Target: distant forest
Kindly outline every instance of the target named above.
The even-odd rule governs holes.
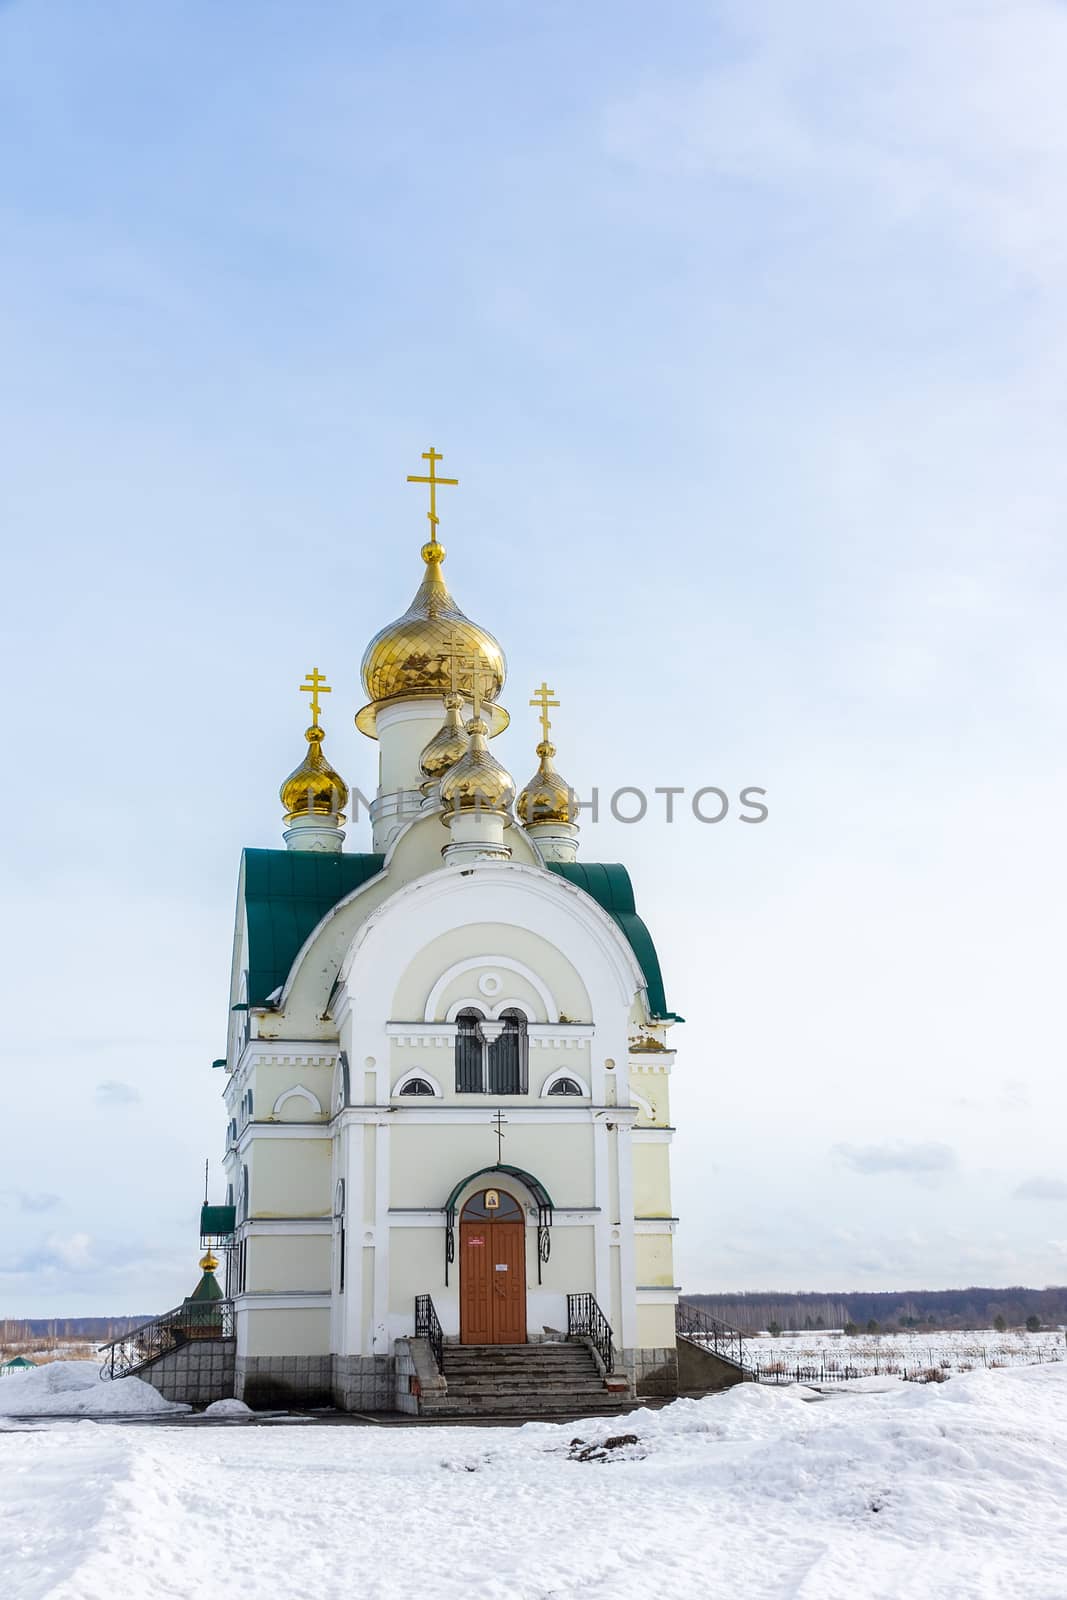
[[[75,1339],[104,1341],[121,1337],[131,1330],[153,1320],[152,1313],[141,1316],[111,1317],[84,1317],[33,1319],[0,1319],[0,1345],[23,1343],[38,1339],[46,1340],[53,1339],[68,1340]]]
[[[972,1287],[956,1290],[815,1293],[766,1291],[720,1295],[683,1292],[682,1298],[746,1333],[778,1328],[783,1332],[843,1329],[849,1324],[864,1332],[874,1323],[879,1331],[896,1331],[909,1328],[968,1329],[993,1327],[999,1316],[1009,1327],[1026,1325],[1027,1319],[1036,1317],[1044,1327],[1067,1323],[1067,1286],[1051,1286],[1039,1290],[1015,1286],[1006,1288]]]

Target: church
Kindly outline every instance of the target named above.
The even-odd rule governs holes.
[[[490,630],[466,617],[446,585],[438,512],[440,454],[430,448],[425,472],[410,476],[430,500],[421,581],[406,611],[371,637],[363,658],[358,730],[378,745],[379,780],[365,839],[346,837],[347,784],[328,762],[324,707],[340,699],[316,667],[304,679],[310,717],[304,758],[281,786],[283,848],[246,848],[239,870],[225,1069],[227,1203],[204,1206],[202,1238],[225,1253],[225,1298],[233,1307],[236,1395],[252,1404],[333,1404],[349,1410],[442,1414],[607,1408],[639,1394],[677,1392],[669,1086],[675,1055],[660,965],[624,865],[586,861],[580,852],[580,801],[557,769],[549,714],[560,705],[545,681],[529,700],[541,722],[529,781],[519,790],[492,747],[507,725],[504,651]]]

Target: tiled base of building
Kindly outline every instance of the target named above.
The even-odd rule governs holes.
[[[193,1339],[179,1348],[163,1355],[137,1371],[136,1376],[149,1383],[166,1399],[196,1406],[203,1406],[220,1399],[233,1397],[235,1392],[235,1341],[231,1339]]]
[[[334,1355],[332,1359],[332,1384],[333,1404],[346,1411],[393,1411],[396,1407],[396,1358],[392,1356],[346,1356]]]
[[[334,1405],[333,1366],[334,1358],[329,1355],[314,1356],[243,1356],[236,1359],[236,1395],[254,1410],[328,1407]]]
[[[656,1348],[655,1347],[623,1349],[618,1369],[629,1377],[633,1394],[637,1396],[676,1397],[679,1388],[677,1351],[674,1347]]]

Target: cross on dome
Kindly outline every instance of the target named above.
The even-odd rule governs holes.
[[[431,446],[428,451],[422,453],[422,459],[429,463],[429,475],[407,475],[407,482],[428,485],[430,503],[427,515],[431,525],[430,545],[437,545],[437,528],[439,521],[436,511],[436,490],[439,485],[458,486],[458,480],[436,476],[436,463],[444,458]]]
[[[326,681],[326,677],[315,667],[311,672],[305,675],[305,681],[299,685],[300,691],[310,693],[312,697],[311,702],[312,720],[314,725],[318,726],[320,709],[319,702],[319,693],[328,693],[333,691]]]
[[[556,691],[549,688],[544,680],[529,702],[530,707],[540,707],[540,719],[542,727],[542,741],[548,741],[551,724],[548,714],[549,708],[559,708],[560,700],[551,698]]]

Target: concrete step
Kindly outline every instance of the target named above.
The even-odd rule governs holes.
[[[531,1379],[548,1376],[577,1377],[594,1374],[600,1371],[593,1362],[563,1364],[534,1362],[528,1363],[465,1362],[454,1363],[446,1361],[443,1369],[446,1376],[491,1373],[498,1376],[516,1376]]]
[[[506,1396],[491,1393],[460,1396],[430,1397],[424,1395],[420,1400],[420,1414],[440,1414],[445,1411],[472,1415],[562,1413],[587,1414],[632,1409],[634,1402],[629,1397],[610,1394],[602,1390],[594,1394],[514,1394]]]
[[[506,1390],[523,1389],[535,1390],[548,1387],[579,1389],[602,1387],[603,1381],[598,1373],[592,1372],[577,1374],[541,1374],[534,1376],[519,1374],[480,1373],[458,1374],[446,1372],[445,1376],[449,1389],[494,1387]]]

